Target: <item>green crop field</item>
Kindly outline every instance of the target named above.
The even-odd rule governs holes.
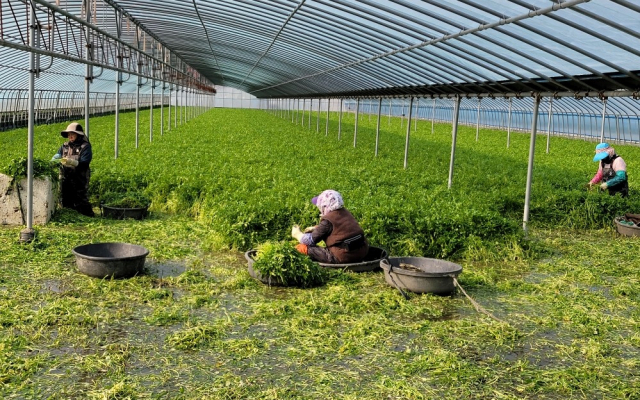
[[[377,157],[375,153],[376,118],[361,114],[354,141],[354,114],[343,114],[340,140],[337,114],[332,114],[327,136],[323,119],[293,123],[291,117],[258,110],[213,109],[160,134],[160,112],[155,113],[153,142],[149,141],[148,111],[141,114],[139,148],[135,147],[135,113],[121,114],[119,157],[114,159],[114,116],[93,117],[90,132],[94,155],[90,193],[95,208],[110,192],[136,188],[151,200],[150,217],[141,221],[83,217],[69,210],[58,210],[52,222],[38,227],[34,242],[19,244],[20,227],[0,227],[0,398],[105,399],[477,399],[640,398],[640,241],[616,234],[612,218],[625,213],[640,213],[639,146],[614,145],[629,167],[630,197],[623,199],[583,188],[598,168],[592,160],[595,143],[552,136],[548,155],[545,134],[537,137],[528,235],[522,229],[530,135],[512,133],[508,148],[506,132],[481,129],[477,142],[475,128],[460,127],[452,189],[447,188],[451,147],[451,125],[421,121],[411,131],[407,169],[403,167],[407,121],[383,117]],[[288,240],[292,224],[311,225],[319,218],[310,198],[329,188],[340,191],[373,245],[387,249],[392,257],[409,255],[448,259],[464,266],[459,281],[468,294],[498,320],[478,311],[462,293],[447,297],[411,294],[408,300],[386,283],[382,272],[358,273],[334,272],[323,286],[304,289],[269,287],[249,277],[243,252],[269,240]],[[148,248],[147,273],[130,279],[94,279],[78,273],[71,249],[81,244],[122,240]],[[34,152],[37,159],[49,160],[61,144],[64,123],[36,127]],[[0,170],[26,154],[26,129],[1,132],[3,151]]]

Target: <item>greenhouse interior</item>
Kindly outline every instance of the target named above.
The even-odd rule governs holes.
[[[3,150],[0,173],[0,398],[20,399],[640,399],[640,180],[636,160],[640,160],[640,0],[40,0],[0,0],[0,132]]]

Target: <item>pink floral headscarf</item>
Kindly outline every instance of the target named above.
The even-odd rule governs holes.
[[[340,193],[334,190],[326,190],[316,197],[312,198],[312,203],[316,205],[320,211],[320,217],[324,216],[330,212],[337,210],[344,207],[344,203],[342,197]]]

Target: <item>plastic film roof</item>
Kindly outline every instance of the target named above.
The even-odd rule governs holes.
[[[403,0],[389,1],[303,0],[158,2],[154,0],[118,0],[117,4],[130,13],[146,28],[153,32],[190,64],[214,83],[238,88],[260,97],[330,95],[422,94],[547,91],[598,91],[623,89],[635,91],[640,85],[637,71],[640,61],[640,1],[463,0],[457,1],[427,1]]]
[[[473,95],[527,94],[531,92],[557,93],[561,96],[577,96],[617,91],[626,96],[635,96],[640,87],[640,0],[371,0],[224,0],[162,0],[93,0],[95,25],[115,34],[116,8],[130,21],[213,84],[237,88],[258,97],[377,96],[413,95],[436,96],[456,94]],[[57,62],[50,81],[55,82],[55,73],[83,74],[83,66],[69,62]],[[58,0],[58,7],[81,15],[83,2],[75,0]],[[121,36],[124,41],[135,42],[135,31],[127,27]],[[9,63],[5,48],[0,48],[3,64]],[[25,3],[17,0],[6,0],[2,2],[3,11],[8,3]]]

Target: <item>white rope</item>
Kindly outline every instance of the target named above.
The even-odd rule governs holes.
[[[453,277],[453,279],[454,285],[458,287],[461,291],[469,300],[477,311],[486,315],[497,321],[502,323],[506,323],[506,322],[496,317],[485,309],[469,296],[466,292],[461,286],[455,277]]]

